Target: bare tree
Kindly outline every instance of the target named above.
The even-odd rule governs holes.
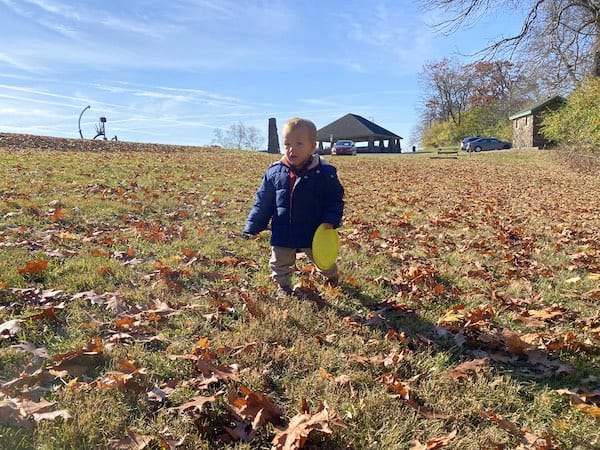
[[[244,144],[245,148],[255,151],[260,149],[263,145],[264,139],[262,135],[259,130],[255,127],[246,127],[246,130]]]
[[[544,85],[547,91],[555,91],[568,90],[579,85],[586,77],[594,66],[593,61],[594,53],[593,46],[595,42],[594,26],[589,22],[586,11],[580,8],[567,7],[567,0],[560,0],[546,3],[541,7],[547,19],[535,25],[532,29],[531,37],[526,44],[524,54],[529,56],[529,62],[537,79]]]
[[[600,78],[600,0],[421,0],[430,9],[442,9],[451,13],[450,18],[436,25],[440,31],[450,33],[456,31],[464,25],[478,20],[485,15],[495,12],[509,11],[519,8],[527,11],[520,32],[510,37],[500,38],[482,50],[484,57],[494,57],[500,52],[509,51],[511,56],[517,51],[527,48],[531,51],[537,51],[536,56],[548,58],[552,54],[552,61],[560,63],[560,67],[569,78],[575,83],[580,80],[580,75],[584,71]]]
[[[472,80],[464,75],[463,67],[454,59],[445,58],[440,61],[426,64],[423,66],[423,70],[419,75],[419,80],[424,86],[426,94],[423,103],[423,118],[426,123],[432,123],[439,120],[449,120],[457,124],[460,124],[462,114],[465,110],[467,106],[467,101],[472,88]]]
[[[247,127],[241,121],[236,124],[232,124],[227,130],[215,129],[214,132],[213,143],[220,145],[226,148],[230,148],[252,150],[259,150],[263,144],[264,138],[260,132],[256,127]]]

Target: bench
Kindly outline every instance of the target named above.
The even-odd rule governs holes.
[[[431,156],[431,159],[458,159],[458,150],[447,150],[437,149],[436,154],[437,155]]]

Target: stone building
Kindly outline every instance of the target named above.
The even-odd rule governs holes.
[[[541,133],[541,118],[544,113],[557,110],[565,103],[565,99],[560,96],[554,96],[527,108],[510,116],[509,119],[513,121],[513,135],[512,144],[513,148],[530,148],[534,147],[541,148],[545,147],[551,144]]]

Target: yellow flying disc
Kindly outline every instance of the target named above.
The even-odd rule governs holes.
[[[312,249],[314,261],[320,270],[328,270],[335,264],[339,248],[339,236],[336,229],[325,229],[322,223],[315,232],[312,243]]]

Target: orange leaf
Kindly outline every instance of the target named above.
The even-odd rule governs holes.
[[[488,322],[495,317],[495,312],[493,308],[489,305],[480,305],[476,308],[470,310],[466,316],[467,320],[471,323]]]
[[[64,212],[62,208],[59,206],[57,206],[51,216],[50,219],[53,223],[57,222],[64,216]]]
[[[34,261],[27,261],[24,267],[18,269],[18,274],[29,275],[33,275],[38,274],[46,270],[48,266],[48,262],[43,259],[39,259]]]
[[[101,276],[105,276],[110,274],[111,273],[111,269],[110,266],[106,265],[103,265],[98,268],[98,274]]]
[[[354,278],[349,275],[345,274],[343,276],[344,281],[348,284],[353,287],[358,287],[358,281]]]
[[[582,404],[575,405],[575,409],[576,408],[583,412],[596,418],[600,418],[600,407],[591,405],[583,404]]]
[[[204,360],[199,358],[196,362],[196,369],[206,377],[214,376],[220,380],[228,382],[229,381],[238,381],[237,370],[238,372],[237,366],[233,365],[227,366],[218,366],[210,361]]]
[[[377,380],[388,387],[388,390],[392,392],[401,398],[405,400],[409,400],[411,396],[411,390],[408,383],[401,381],[398,377],[391,373],[383,373]]]
[[[126,317],[118,318],[115,322],[115,327],[119,329],[131,329],[133,325],[133,318],[128,316]]]
[[[216,260],[217,263],[228,265],[236,265],[240,263],[240,260],[234,257],[226,256]]]
[[[278,425],[282,423],[281,418],[284,412],[265,395],[258,392],[254,392],[243,385],[238,388],[240,395],[232,390],[228,397],[228,402],[235,412],[245,419],[254,419],[261,413],[259,422],[255,425],[261,426],[267,423]]]
[[[440,295],[444,293],[445,291],[445,286],[440,284],[438,284],[434,286],[433,293],[436,295]]]
[[[198,256],[198,252],[189,248],[183,248],[181,251],[181,252],[186,258],[190,259]]]
[[[196,356],[200,355],[204,355],[210,350],[208,337],[201,337],[196,344],[192,349],[191,354]]]

